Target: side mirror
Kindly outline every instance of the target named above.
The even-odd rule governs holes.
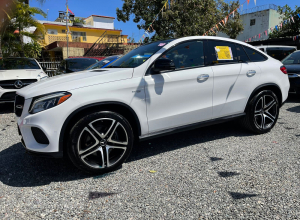
[[[43,70],[46,74],[47,68],[46,67],[42,67]]]
[[[175,70],[175,65],[173,61],[169,59],[163,58],[161,58],[157,60],[154,63],[153,70],[155,74],[157,74],[161,71],[170,70]]]

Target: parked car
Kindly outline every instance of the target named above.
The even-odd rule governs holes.
[[[88,67],[98,62],[99,60],[95,58],[68,58],[61,61],[61,62],[57,70],[56,71],[55,75],[65,74],[67,73],[78,72],[84,70]]]
[[[281,61],[282,60],[287,56],[297,50],[297,47],[295,46],[286,46],[270,45],[267,45],[263,46],[258,46],[256,47],[270,56],[276,59]]]
[[[295,52],[291,54],[284,59],[283,58],[282,62],[285,66],[287,71],[290,83],[290,92],[298,94],[300,94],[300,51],[295,51]]]
[[[42,68],[36,60],[31,58],[5,58],[0,60],[0,103],[7,102],[14,102],[16,93],[16,91],[30,84],[41,80],[48,77]]]
[[[109,64],[115,61],[119,58],[121,57],[121,55],[118,55],[114,56],[106,57],[106,58],[102,60],[97,63],[93,64],[90,66],[85,69],[87,70],[98,69],[107,67]]]
[[[90,70],[66,75],[35,84],[18,91],[15,105],[24,107],[15,109],[18,120],[18,125],[24,146],[29,152],[60,157],[65,153],[77,167],[87,172],[95,174],[112,171],[121,165],[129,155],[135,142],[162,135],[239,118],[243,121],[243,125],[254,133],[262,134],[270,131],[276,123],[280,108],[288,96],[289,82],[285,69],[280,61],[274,59],[254,47],[242,42],[220,37],[196,36],[155,42],[141,46],[131,51],[102,70]]]

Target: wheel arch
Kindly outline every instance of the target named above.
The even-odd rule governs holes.
[[[126,118],[130,123],[131,124],[133,129],[136,136],[140,136],[141,134],[141,127],[140,122],[137,115],[133,109],[129,106],[128,105],[121,102],[102,102],[98,103],[95,103],[80,107],[71,113],[64,122],[62,128],[60,132],[59,141],[59,152],[63,153],[64,154],[67,144],[66,144],[68,132],[73,126],[77,121],[80,118],[89,113],[94,112],[98,110],[100,111],[103,110],[113,111],[120,114]]]
[[[245,112],[247,108],[249,103],[254,96],[261,91],[264,90],[268,89],[269,90],[273,91],[277,97],[279,102],[279,105],[281,108],[282,104],[282,93],[280,88],[277,84],[273,83],[265,83],[267,84],[263,84],[255,88],[248,99],[247,103],[245,107]]]

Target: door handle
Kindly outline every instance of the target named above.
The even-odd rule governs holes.
[[[209,77],[209,75],[207,74],[201,74],[203,75],[199,75],[197,78],[198,83],[199,82],[203,82],[207,80]]]
[[[251,77],[255,75],[256,73],[256,71],[254,70],[249,70],[246,75],[249,77]]]

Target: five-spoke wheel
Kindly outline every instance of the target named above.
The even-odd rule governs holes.
[[[257,133],[265,133],[271,130],[276,123],[278,117],[279,111],[279,105],[277,96],[271,91],[269,90],[264,90],[255,95],[251,100],[248,105],[246,111],[246,115],[244,119],[243,120],[245,127]]]
[[[119,114],[112,112],[97,112],[84,117],[76,123],[71,131],[71,137],[72,141],[69,147],[69,155],[74,164],[85,171],[92,173],[102,173],[110,171],[115,168],[116,168],[122,164],[128,156],[133,146],[133,132],[131,127],[127,120]]]

